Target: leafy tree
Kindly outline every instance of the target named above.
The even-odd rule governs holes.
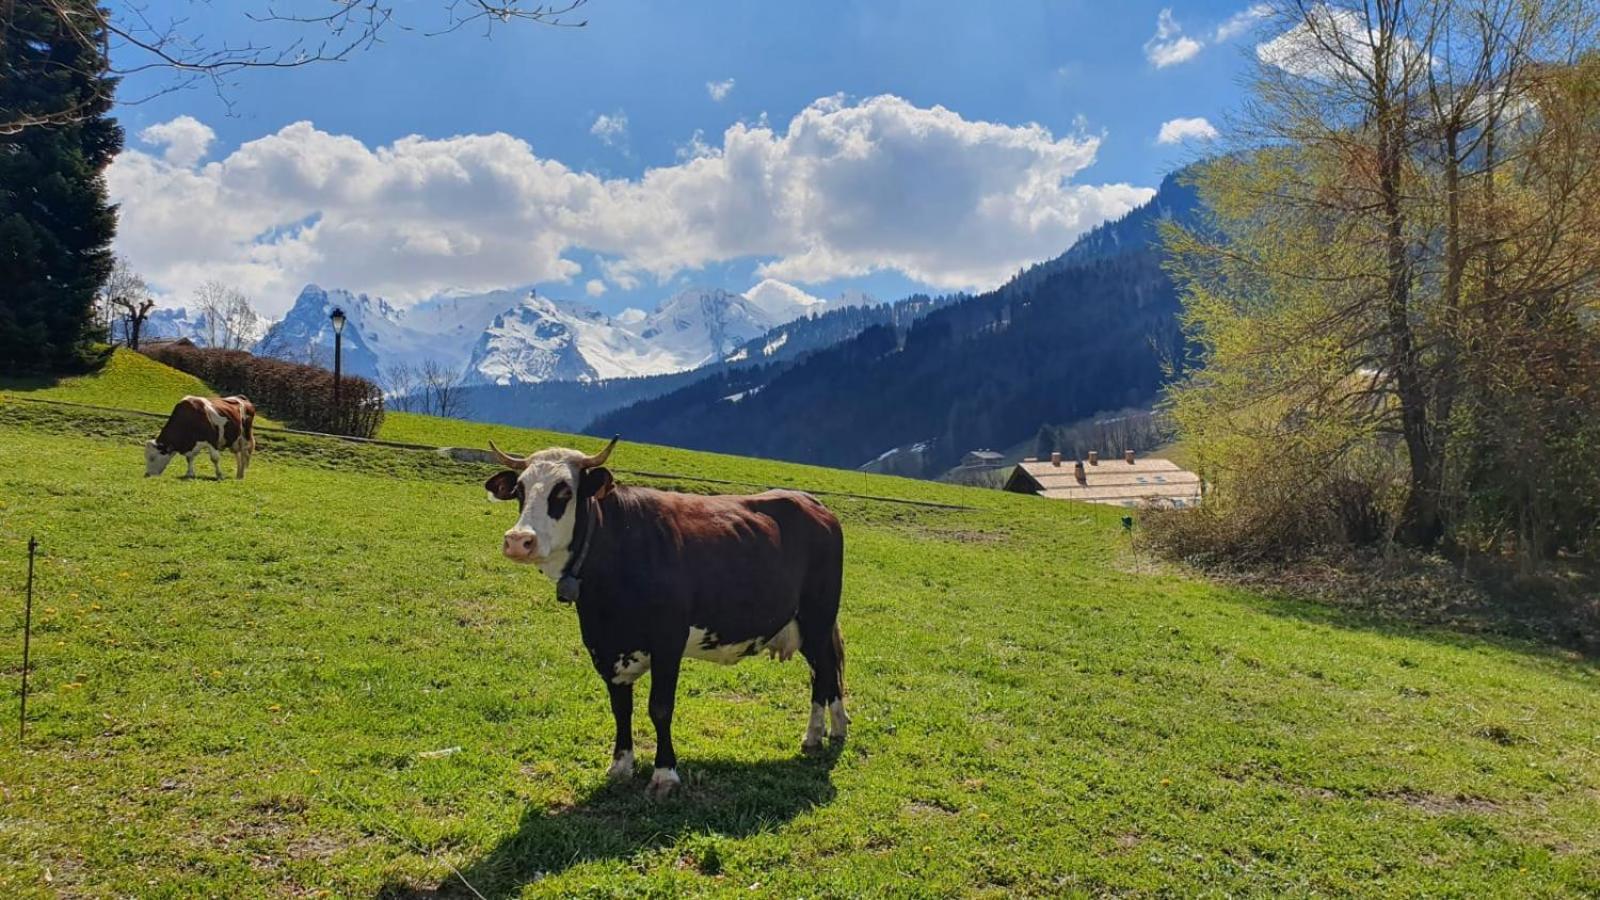
[[[115,228],[115,209],[109,204],[102,172],[122,146],[122,129],[108,117],[115,80],[106,76],[105,33],[93,25],[100,11],[88,0],[12,0],[0,12],[0,116],[44,119],[69,114],[71,121],[0,135],[0,370],[12,373],[69,369],[85,361],[89,345],[99,334],[95,312],[96,294],[113,267],[109,245]]]
[[[1599,491],[1569,483],[1563,500],[1540,509],[1541,485],[1563,460],[1577,471],[1595,471],[1594,442],[1562,423],[1594,403],[1572,376],[1587,371],[1596,347],[1594,323],[1584,324],[1582,310],[1592,309],[1600,259],[1594,254],[1600,100],[1593,62],[1596,4],[1585,0],[1276,0],[1244,116],[1233,126],[1234,152],[1206,165],[1195,180],[1212,214],[1205,227],[1168,227],[1171,265],[1183,285],[1186,325],[1204,354],[1204,367],[1170,394],[1174,415],[1227,499],[1229,487],[1308,507],[1323,501],[1352,471],[1383,480],[1385,455],[1398,466],[1395,488],[1398,536],[1421,547],[1483,530],[1521,534],[1522,547],[1547,556],[1555,545],[1532,534],[1553,519],[1593,520]],[[1555,459],[1531,446],[1530,436],[1553,427],[1587,450],[1582,462]],[[1562,539],[1570,546],[1588,539],[1569,527]],[[1476,499],[1486,492],[1499,498],[1492,511]],[[1367,494],[1380,503],[1387,486]]]

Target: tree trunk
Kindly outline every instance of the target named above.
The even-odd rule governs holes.
[[[1401,531],[1405,541],[1420,546],[1432,546],[1440,536],[1437,483],[1437,463],[1428,430],[1427,391],[1423,378],[1409,315],[1410,266],[1407,252],[1402,194],[1402,144],[1403,116],[1390,104],[1379,107],[1378,161],[1379,165],[1379,191],[1385,217],[1386,278],[1385,293],[1386,328],[1390,344],[1390,363],[1396,382],[1403,435],[1408,453],[1410,470],[1407,500],[1402,514]]]

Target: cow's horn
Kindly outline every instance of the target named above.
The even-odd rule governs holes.
[[[517,457],[506,453],[500,450],[491,439],[489,445],[491,451],[499,463],[509,468],[520,469],[525,469],[528,464],[528,458],[524,457]]]
[[[620,439],[620,434],[613,437],[604,449],[597,454],[585,457],[579,463],[580,468],[585,469],[593,468],[603,465]]]

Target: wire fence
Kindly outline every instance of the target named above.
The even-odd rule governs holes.
[[[698,483],[741,488],[799,490],[815,495],[953,511],[973,511],[978,508],[965,505],[792,485],[775,485],[756,482],[638,469],[611,468],[617,474],[661,480]],[[321,440],[340,441],[412,451],[437,453],[460,462],[493,464],[494,459],[488,450],[478,448],[446,447],[256,424],[254,428],[255,433],[276,433]],[[168,414],[60,400],[29,397],[7,394],[10,399],[24,402],[74,408],[164,420]]]

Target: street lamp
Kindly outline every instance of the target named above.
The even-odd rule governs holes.
[[[330,314],[330,318],[335,335],[334,378],[333,396],[336,413],[339,408],[342,352],[342,334],[347,319],[341,308],[335,307]]]

